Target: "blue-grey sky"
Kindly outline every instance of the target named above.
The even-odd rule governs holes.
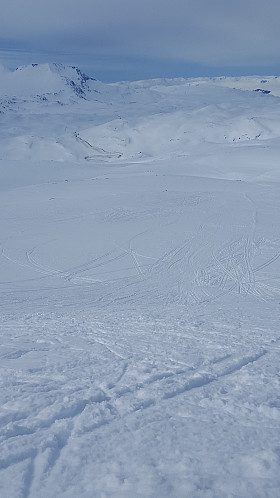
[[[36,0],[6,0],[1,7],[0,30],[0,62],[11,68],[33,62],[62,62],[78,66],[90,75],[104,81],[158,77],[181,77],[246,74],[280,75],[280,28],[280,0],[108,0]]]

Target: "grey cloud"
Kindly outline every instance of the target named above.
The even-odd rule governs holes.
[[[278,24],[280,17],[280,0],[238,0],[234,1],[226,0],[145,0],[134,2],[130,0],[51,0],[47,2],[43,0],[11,0],[2,7],[0,30],[2,39],[18,42],[18,46],[35,47],[47,50],[48,48],[78,53],[99,54],[178,59],[211,65],[239,65],[251,63],[257,64],[274,63],[279,61],[280,30]]]

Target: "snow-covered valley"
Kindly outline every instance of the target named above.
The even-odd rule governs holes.
[[[280,169],[280,78],[266,77],[161,80],[108,84],[90,79],[75,68],[58,65],[33,65],[11,72],[0,70],[0,197],[1,229],[0,290],[1,296],[0,393],[0,493],[2,498],[103,497],[278,498],[280,479],[280,387],[279,383],[280,311]]]

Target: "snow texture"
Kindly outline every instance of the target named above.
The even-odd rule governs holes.
[[[278,498],[280,483],[280,391],[279,387],[280,231],[279,221],[280,79],[274,77],[156,80],[106,85],[85,76],[76,68],[53,64],[25,66],[12,73],[1,70],[0,133],[0,210],[1,214],[0,303],[0,383],[0,495],[4,498],[180,497],[201,498]]]

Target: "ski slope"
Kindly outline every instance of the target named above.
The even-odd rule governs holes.
[[[2,69],[0,113],[0,211],[1,215],[0,260],[0,382],[0,493],[2,498],[102,497],[278,498],[280,485],[279,346],[280,273],[279,116],[280,79],[274,77],[156,80],[106,85],[87,77],[75,68],[52,64],[27,66],[11,73]]]

